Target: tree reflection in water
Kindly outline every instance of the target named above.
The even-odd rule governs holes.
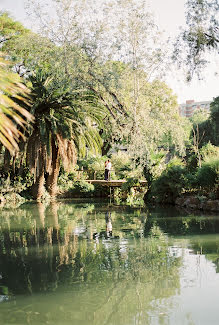
[[[0,324],[13,323],[15,319],[19,319],[22,324],[89,324],[148,324],[150,317],[150,311],[153,307],[153,301],[158,298],[164,314],[166,309],[163,299],[175,295],[180,290],[179,271],[181,264],[181,258],[170,254],[171,238],[166,235],[169,224],[160,218],[155,220],[146,212],[127,210],[118,211],[104,207],[98,209],[95,205],[83,205],[56,203],[55,202],[46,207],[42,204],[33,205],[14,210],[1,210],[0,222],[0,297],[10,297],[11,301],[0,305]],[[182,223],[182,219],[178,218],[178,223]]]

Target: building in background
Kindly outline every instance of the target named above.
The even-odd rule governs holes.
[[[208,111],[210,110],[210,105],[211,101],[208,101],[196,102],[193,100],[188,100],[187,99],[186,104],[181,104],[179,107],[179,114],[182,116],[189,117],[193,116],[194,112],[198,110],[202,110],[204,109]]]

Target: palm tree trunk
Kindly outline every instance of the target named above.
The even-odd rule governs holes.
[[[55,199],[57,192],[57,184],[60,167],[59,150],[57,146],[56,148],[55,142],[53,142],[52,147],[52,170],[51,175],[50,173],[47,179],[46,186],[46,187],[51,197],[51,199]]]
[[[18,172],[19,175],[23,175],[24,168],[25,164],[26,154],[27,149],[27,145],[24,141],[20,141],[19,146],[20,151],[21,153],[19,157]]]
[[[13,173],[15,176],[16,172],[16,161],[18,156],[18,152],[16,152],[13,157],[12,162],[12,167]]]
[[[216,199],[219,199],[219,180],[218,178],[218,182],[216,186]]]
[[[36,176],[36,180],[32,187],[32,194],[35,200],[36,199],[38,202],[41,199],[44,193],[44,185],[45,179],[44,175],[45,169],[45,150],[44,146],[41,146],[41,148],[37,163],[38,165]]]
[[[5,148],[4,159],[4,171],[9,171],[10,167],[11,154],[10,154],[9,150]]]
[[[40,173],[36,178],[36,180],[32,187],[32,194],[34,198],[35,199],[39,202],[42,197],[44,192],[44,180],[45,182],[44,173],[44,168],[42,168]]]

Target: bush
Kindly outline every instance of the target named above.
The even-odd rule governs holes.
[[[71,193],[77,196],[88,197],[93,196],[94,190],[94,185],[86,182],[87,181],[76,181],[74,184],[74,185],[70,190]]]
[[[87,174],[88,179],[93,179],[95,173],[96,179],[104,179],[104,177],[105,161],[109,159],[108,158],[104,156],[96,156],[92,157],[78,161],[79,168],[80,170],[83,166],[83,169]]]
[[[196,171],[196,170],[198,166],[198,158],[197,154],[193,153],[195,152],[189,152],[191,153],[187,154],[186,161],[186,167],[188,171],[192,172]]]
[[[65,191],[73,187],[74,182],[78,180],[78,171],[76,170],[70,173],[65,172],[64,170],[60,170],[60,173],[58,179],[58,184],[59,188],[61,191]],[[81,175],[80,180],[82,180],[82,176],[84,175]]]
[[[162,173],[166,166],[165,164],[165,160],[167,157],[167,152],[161,150],[158,152],[149,153],[151,154],[147,157],[146,162],[143,168],[143,175],[147,181],[149,189],[154,179],[158,178]]]
[[[218,157],[219,157],[219,147],[213,145],[209,142],[200,149],[200,153],[204,161],[207,159],[205,158]]]
[[[112,162],[112,167],[114,170],[117,177],[117,178],[122,179],[126,177],[132,170],[131,166],[131,162],[130,158],[127,153],[123,152],[120,152],[112,154],[111,160]]]
[[[22,169],[23,170],[20,176],[17,171],[14,172],[11,170],[5,172],[3,165],[0,170],[0,192],[4,193],[11,192],[16,193],[20,193],[25,190],[29,188],[33,183],[34,178],[27,167]]]
[[[174,165],[165,170],[158,179],[153,182],[151,188],[150,195],[150,199],[154,196],[156,201],[160,203],[174,203],[175,199],[183,192],[187,184],[186,173],[186,171],[184,167],[178,165],[174,166]]]
[[[172,167],[179,166],[184,167],[185,165],[185,163],[178,157],[173,157],[169,162],[167,165],[167,169],[171,169]]]
[[[197,183],[197,173],[195,172],[190,172],[185,175],[186,179],[186,189],[191,190],[196,190],[198,186]]]
[[[210,158],[206,161],[208,162],[203,163],[202,167],[198,169],[197,176],[197,184],[206,190],[210,190],[214,189],[219,179],[219,160],[218,158],[214,158],[210,159]]]
[[[18,203],[20,204],[25,202],[25,201],[24,197],[23,197],[17,193],[9,193],[5,195],[4,194],[4,198],[7,204],[8,203]]]
[[[121,189],[123,191],[130,191],[131,188],[135,187],[140,185],[139,180],[140,179],[136,178],[130,177],[131,178],[127,178],[126,183],[122,184]]]

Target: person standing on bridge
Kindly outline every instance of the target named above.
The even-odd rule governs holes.
[[[105,180],[109,181],[110,179],[110,173],[112,165],[110,161],[111,160],[107,160],[105,163]]]
[[[105,165],[104,176],[104,180],[107,180],[108,176],[107,164],[108,162],[109,161],[105,161]]]

